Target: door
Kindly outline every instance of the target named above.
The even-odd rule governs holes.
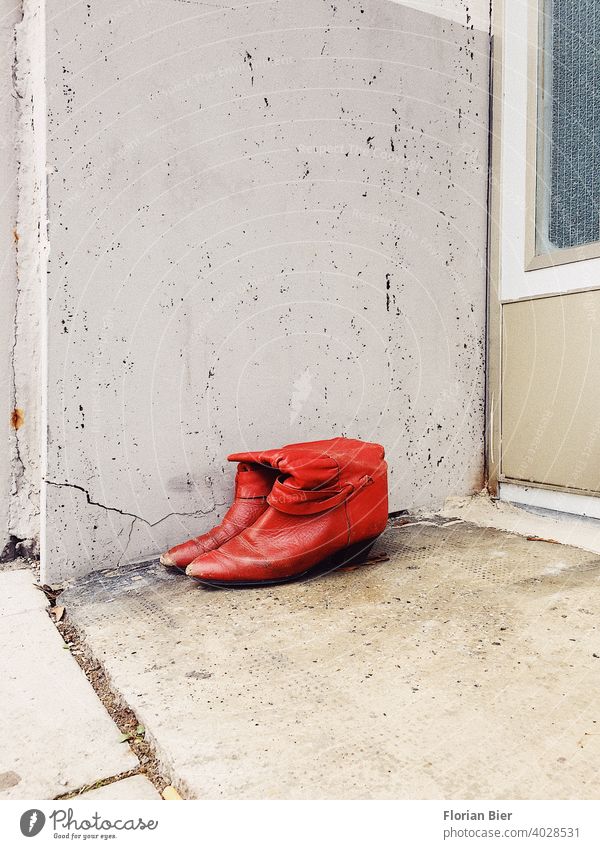
[[[595,0],[504,0],[495,20],[494,40],[492,184],[490,226],[490,304],[488,354],[488,452],[490,488],[505,499],[600,518],[600,4]]]

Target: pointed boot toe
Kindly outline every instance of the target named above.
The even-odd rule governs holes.
[[[277,472],[271,467],[252,462],[239,462],[236,477],[234,501],[223,518],[221,523],[206,533],[186,541],[170,549],[161,556],[160,563],[164,566],[183,570],[198,557],[219,547],[253,524],[268,507],[266,499],[272,488]]]
[[[175,561],[171,555],[167,552],[162,554],[159,561],[162,566],[169,567],[176,567],[177,565]]]
[[[230,563],[227,558],[222,555],[219,550],[214,550],[198,557],[190,564],[186,568],[186,575],[199,581],[214,584],[226,581],[234,568],[234,564]]]
[[[184,570],[189,563],[213,547],[213,542],[209,534],[206,534],[201,536],[187,541],[170,549],[160,557],[160,564],[168,568],[174,568]]]

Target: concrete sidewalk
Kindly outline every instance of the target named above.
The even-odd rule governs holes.
[[[377,546],[391,556],[388,562],[330,575],[310,582],[253,590],[208,590],[153,563],[90,575],[60,596],[71,622],[79,628],[117,690],[145,725],[165,769],[190,798],[597,798],[599,790],[600,722],[597,695],[600,690],[600,557],[589,552],[438,517],[421,523],[390,527]]]
[[[2,683],[3,732],[0,759],[0,799],[51,799],[109,779],[139,768],[139,761],[128,745],[121,742],[121,733],[110,717],[48,616],[46,595],[34,586],[35,578],[32,572],[25,570],[0,572],[0,592],[2,616],[0,620],[0,676]],[[135,775],[81,795],[92,798],[160,799],[158,792],[144,776]]]

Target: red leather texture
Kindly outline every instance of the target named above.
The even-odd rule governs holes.
[[[268,498],[268,507],[253,524],[221,546],[199,556],[187,568],[187,574],[202,580],[225,584],[266,582],[294,577],[350,546],[377,537],[385,528],[388,516],[387,469],[383,446],[340,437],[335,439],[287,446],[276,450],[233,454],[227,459],[270,466],[279,473]]]
[[[216,548],[231,539],[253,523],[268,507],[267,498],[275,479],[276,472],[271,468],[252,463],[240,462],[237,469],[234,501],[219,525],[202,535],[191,539],[170,549],[161,558],[162,565],[184,568],[200,555]]]

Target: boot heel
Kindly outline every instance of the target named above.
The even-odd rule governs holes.
[[[367,558],[377,538],[371,538],[351,545],[336,553],[333,557],[335,564],[334,568],[341,568],[359,564],[364,562]]]

